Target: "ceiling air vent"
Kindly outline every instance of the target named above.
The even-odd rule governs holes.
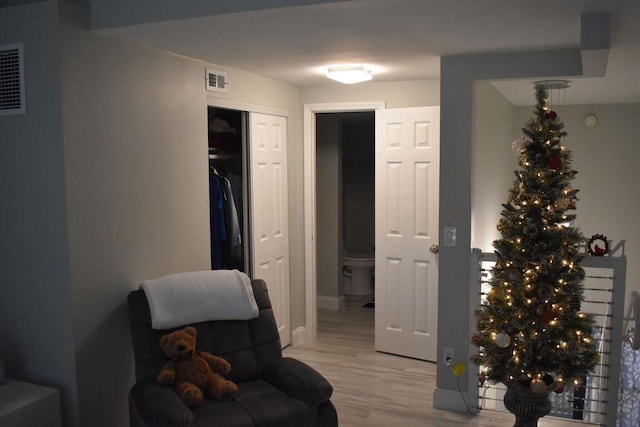
[[[226,72],[219,71],[207,68],[206,71],[206,89],[210,91],[227,93],[227,85]]]
[[[23,50],[22,44],[8,45],[0,46],[0,115],[24,114],[26,111],[25,102],[24,79]]]

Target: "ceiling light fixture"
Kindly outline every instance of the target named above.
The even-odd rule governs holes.
[[[544,87],[544,88],[548,90],[561,89],[565,89],[569,87],[570,87],[569,82],[570,81],[564,80],[540,80],[542,81],[537,81],[536,80],[535,85],[539,85]]]
[[[371,70],[363,66],[340,66],[336,67],[329,67],[326,76],[329,78],[345,84],[353,84],[371,80],[372,76]]]

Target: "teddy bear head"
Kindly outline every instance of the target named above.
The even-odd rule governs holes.
[[[180,330],[177,330],[162,337],[159,344],[165,353],[171,360],[175,360],[191,356],[195,350],[196,346],[196,340],[197,332],[194,327],[190,326]]]

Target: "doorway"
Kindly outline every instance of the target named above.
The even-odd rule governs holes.
[[[378,109],[384,108],[384,102],[368,102],[364,103],[312,104],[305,105],[303,121],[304,131],[304,181],[305,189],[304,193],[305,215],[305,299],[306,327],[304,331],[304,336],[298,337],[294,335],[293,340],[305,342],[312,344],[316,342],[317,328],[317,296],[318,292],[317,237],[318,233],[317,224],[317,196],[316,192],[317,182],[316,163],[317,159],[316,122],[316,114],[329,113],[340,113],[373,112]],[[336,263],[341,258],[336,258]],[[338,273],[342,274],[341,268]],[[337,276],[336,281],[341,278]]]
[[[347,296],[373,296],[373,266],[375,239],[375,113],[371,111],[361,112],[322,113],[316,114],[316,163],[317,235],[316,242],[318,273],[318,308],[338,309],[343,306],[342,300]]]
[[[306,326],[303,339],[294,338],[294,342],[315,343],[317,330],[318,235],[317,167],[316,114],[328,112],[375,111],[375,169],[376,217],[375,221],[376,295],[381,297],[376,300],[375,321],[376,330],[375,347],[380,351],[435,361],[437,314],[437,247],[438,227],[439,107],[418,107],[394,109],[384,109],[384,103],[361,104],[317,104],[304,106],[305,248],[305,272]]]

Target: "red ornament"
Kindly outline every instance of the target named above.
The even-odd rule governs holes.
[[[545,117],[547,120],[554,121],[557,119],[557,113],[552,110],[547,110],[545,113]]]
[[[556,156],[551,156],[548,160],[547,164],[549,168],[556,171],[560,169],[561,168],[563,163],[561,158]]]
[[[478,376],[478,381],[480,386],[482,386],[484,385],[486,380],[486,375],[485,377],[484,373],[480,373]]]
[[[544,324],[548,324],[557,317],[557,311],[553,309],[552,304],[550,303],[545,303],[547,304],[538,306],[537,311],[538,316],[539,314],[538,321]]]
[[[564,392],[565,390],[565,384],[564,380],[560,379],[559,379],[554,383],[555,387],[554,392],[558,394],[560,394]]]

